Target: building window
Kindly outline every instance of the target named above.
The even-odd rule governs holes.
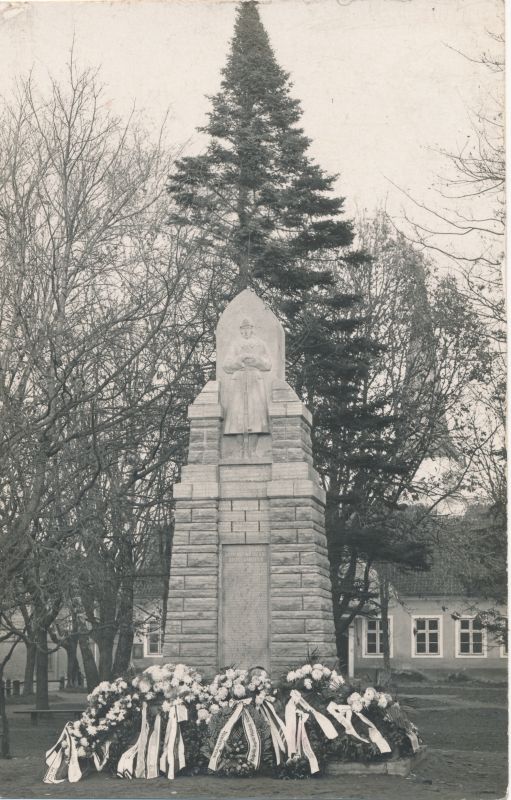
[[[144,652],[145,656],[158,656],[162,654],[162,635],[160,621],[151,621],[145,626],[144,647]]]
[[[442,655],[442,621],[441,617],[432,617],[416,616],[412,618],[412,657],[437,657]]]
[[[383,632],[380,618],[364,618],[363,622],[364,626],[364,638],[363,657],[383,657]],[[392,657],[393,651],[393,636],[392,617],[389,615],[389,643],[390,657]]]
[[[474,618],[462,618],[457,621],[457,657],[486,657],[487,650],[486,645],[486,632],[479,621]]]

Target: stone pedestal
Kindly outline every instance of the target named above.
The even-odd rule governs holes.
[[[318,659],[331,662],[336,655],[329,568],[324,527],[325,495],[311,461],[311,414],[283,378],[283,332],[279,323],[254,294],[246,290],[229,305],[220,322],[217,343],[218,379],[207,384],[189,409],[190,439],[188,465],[183,468],[181,482],[174,487],[176,510],[167,625],[163,658],[190,663],[209,675],[224,666],[266,667],[274,676],[306,660],[309,652],[316,651]],[[237,321],[245,314],[254,319],[258,337],[265,342],[273,366],[265,377],[269,433],[261,433],[249,454],[241,436],[226,436],[222,430],[228,387],[221,371],[223,353],[221,341],[234,317]]]

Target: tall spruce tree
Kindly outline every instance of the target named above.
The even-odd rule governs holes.
[[[326,175],[307,153],[310,142],[300,126],[301,112],[299,102],[292,98],[289,75],[278,66],[254,1],[238,6],[235,30],[219,93],[212,97],[208,124],[198,130],[210,137],[204,153],[179,159],[168,185],[173,201],[172,222],[192,229],[201,243],[204,258],[220,274],[219,293],[226,301],[243,288],[252,287],[272,306],[287,330],[287,376],[297,392],[314,412],[314,456],[328,490],[327,537],[331,565],[338,646],[341,651],[343,629],[339,601],[346,588],[339,579],[339,569],[350,546],[339,527],[339,503],[365,502],[368,494],[353,487],[343,493],[338,483],[339,457],[359,466],[358,480],[369,486],[373,478],[381,483],[382,470],[391,475],[402,467],[392,461],[388,430],[393,420],[384,415],[379,405],[370,402],[364,394],[364,378],[372,359],[379,354],[378,346],[363,336],[356,295],[342,291],[337,272],[346,265],[352,268],[365,260],[364,254],[351,249],[354,236],[351,222],[343,217],[343,198],[334,196],[335,176]],[[371,549],[377,547],[378,536],[371,536]],[[357,545],[357,558],[366,552]]]
[[[328,176],[312,161],[307,152],[310,142],[299,125],[301,114],[299,102],[291,97],[289,76],[278,66],[254,1],[239,6],[232,43],[219,93],[213,97],[208,125],[199,129],[211,137],[205,154],[181,159],[171,179],[170,188],[179,210],[173,219],[192,225],[204,233],[204,244],[222,257],[223,265],[230,261],[237,267],[236,288],[272,286],[287,295],[312,286],[332,283],[332,276],[328,270],[312,270],[312,257],[352,243],[353,235],[351,223],[339,218],[343,205],[343,198],[331,196],[336,176]],[[308,258],[307,270],[300,263]]]

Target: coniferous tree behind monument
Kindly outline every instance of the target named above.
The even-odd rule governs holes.
[[[289,76],[277,64],[254,2],[246,2],[239,7],[233,38],[219,93],[213,97],[208,125],[199,129],[212,137],[205,153],[179,160],[169,187],[177,206],[174,220],[201,230],[204,249],[212,251],[224,270],[233,267],[228,279],[234,277],[236,291],[252,286],[257,290],[275,288],[281,294],[300,297],[309,287],[332,284],[330,269],[314,269],[315,257],[352,243],[353,235],[351,223],[340,218],[344,199],[331,195],[336,176],[327,176],[307,155],[309,140],[299,125],[301,112],[298,101],[290,96]]]
[[[327,493],[327,533],[334,597],[334,609],[338,611],[340,594],[339,567],[345,555],[345,538],[339,527],[339,488],[334,477],[339,464],[328,464],[328,453],[342,451],[345,458],[359,459],[363,449],[363,482],[370,485],[372,472],[380,477],[382,460],[386,458],[388,475],[402,466],[392,464],[392,436],[385,433],[392,421],[363,397],[363,377],[380,348],[362,336],[357,296],[341,291],[337,271],[345,265],[356,266],[364,261],[364,254],[351,249],[354,236],[351,222],[343,217],[343,198],[333,195],[336,176],[326,175],[307,154],[310,141],[302,132],[300,103],[291,97],[289,77],[278,65],[254,2],[245,2],[238,9],[233,38],[219,93],[212,97],[208,124],[199,130],[209,135],[209,144],[202,154],[179,159],[168,186],[173,200],[172,222],[193,230],[201,246],[204,260],[218,274],[216,306],[211,323],[212,330],[223,304],[243,288],[252,287],[273,309],[286,328],[287,374],[297,393],[314,413],[316,466],[333,490]],[[336,613],[338,648],[344,623]]]

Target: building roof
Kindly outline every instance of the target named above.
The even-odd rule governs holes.
[[[463,595],[471,596],[471,592],[467,590],[467,584],[462,579],[466,554],[462,554],[463,545],[470,528],[482,525],[487,527],[488,521],[479,510],[473,510],[471,514],[443,518],[437,526],[432,542],[431,567],[428,571],[415,571],[390,564],[384,565],[384,572],[398,595],[425,598],[430,597]]]
[[[435,558],[430,570],[422,572],[416,572],[399,568],[390,564],[386,568],[386,573],[391,583],[398,595],[419,597],[467,595],[466,589],[452,568],[452,560],[448,558]]]

